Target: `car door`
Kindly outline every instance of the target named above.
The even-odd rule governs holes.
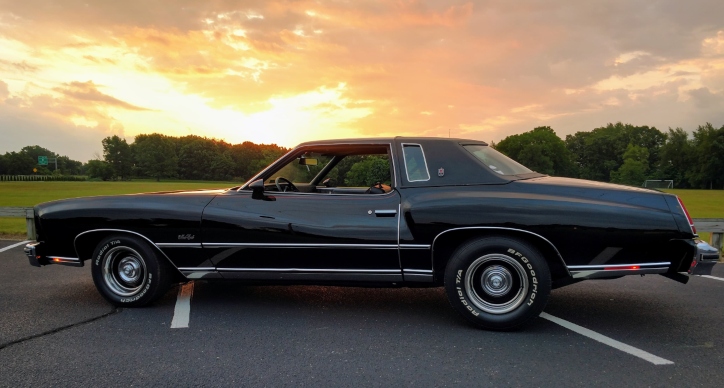
[[[266,199],[253,199],[250,190],[231,191],[216,197],[205,209],[202,222],[203,245],[217,271],[227,278],[274,280],[349,281],[395,282],[402,280],[398,251],[398,236],[400,196],[395,189],[383,194],[349,194],[282,192],[269,192]]]

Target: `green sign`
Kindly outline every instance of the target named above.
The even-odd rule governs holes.
[[[38,165],[48,165],[48,157],[46,156],[38,156]]]

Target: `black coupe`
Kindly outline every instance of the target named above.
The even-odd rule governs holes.
[[[310,142],[299,145],[241,186],[223,190],[154,193],[70,199],[35,206],[36,241],[25,248],[31,265],[59,264],[81,266],[90,261],[93,279],[102,296],[118,306],[144,306],[165,294],[172,283],[196,279],[232,279],[259,284],[314,284],[392,287],[444,287],[452,307],[473,323],[487,329],[510,329],[522,326],[541,313],[552,289],[588,279],[611,279],[627,275],[659,274],[685,283],[692,268],[707,272],[714,264],[697,255],[696,230],[680,198],[653,190],[542,175],[516,163],[479,140],[398,137]]]

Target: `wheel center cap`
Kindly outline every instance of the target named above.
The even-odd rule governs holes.
[[[134,283],[138,282],[141,276],[140,269],[140,264],[136,258],[132,257],[128,257],[121,260],[119,264],[118,271],[118,276],[125,282],[130,283]]]
[[[481,276],[481,283],[483,291],[487,294],[494,297],[502,296],[509,292],[512,289],[513,281],[512,275],[508,269],[500,265],[492,265],[484,270]]]

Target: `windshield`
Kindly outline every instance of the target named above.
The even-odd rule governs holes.
[[[533,171],[518,163],[501,153],[488,146],[482,145],[463,145],[464,148],[494,172],[501,175],[513,175],[533,173]]]

